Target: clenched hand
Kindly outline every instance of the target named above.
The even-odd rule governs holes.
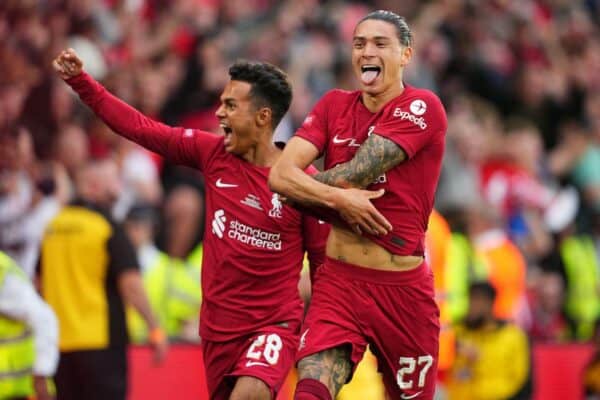
[[[83,70],[83,64],[82,60],[78,57],[77,53],[71,48],[62,51],[53,61],[52,64],[54,69],[64,81],[74,77],[80,74]]]

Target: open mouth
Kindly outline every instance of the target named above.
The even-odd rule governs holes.
[[[220,123],[220,127],[221,127],[225,135],[225,136],[233,134],[232,133],[232,131],[231,127],[230,127],[224,123]]]
[[[361,79],[363,83],[367,85],[372,84],[379,75],[381,71],[381,67],[374,65],[367,64],[362,66],[361,67]]]
[[[227,145],[230,143],[232,134],[233,134],[232,128],[228,126],[223,123],[220,124],[220,125],[224,133],[225,141],[225,145]]]

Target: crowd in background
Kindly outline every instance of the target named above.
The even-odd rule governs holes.
[[[45,224],[72,197],[73,180],[78,169],[93,159],[114,158],[120,170],[122,190],[113,212],[115,219],[127,222],[144,270],[152,270],[152,264],[191,263],[190,277],[198,274],[203,225],[203,181],[197,172],[171,165],[115,134],[87,110],[51,70],[51,60],[63,49],[73,47],[84,60],[85,69],[118,97],[156,119],[168,124],[219,132],[215,112],[230,64],[240,57],[272,62],[288,72],[295,92],[291,109],[277,129],[276,140],[289,139],[316,101],[330,88],[356,88],[349,57],[353,26],[371,9],[390,9],[406,17],[413,31],[415,52],[405,75],[406,84],[429,88],[440,96],[448,113],[447,148],[435,205],[448,229],[436,278],[444,322],[451,326],[467,317],[469,285],[476,281],[489,281],[495,289],[494,316],[518,325],[532,341],[557,342],[591,339],[600,313],[600,0],[457,0],[429,1],[209,0],[5,0],[0,3],[0,248],[13,256],[32,277]],[[170,335],[194,339],[195,333],[187,322],[170,329]],[[197,282],[186,284],[189,292],[197,291]],[[188,319],[193,313],[188,303],[183,309]],[[460,357],[460,345],[452,357]]]

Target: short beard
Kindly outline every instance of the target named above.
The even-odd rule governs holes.
[[[467,317],[464,322],[465,326],[469,329],[474,330],[479,329],[485,325],[486,321],[486,320],[485,316],[477,316],[475,317]]]

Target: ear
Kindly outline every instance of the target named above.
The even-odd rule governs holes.
[[[401,66],[404,67],[409,63],[412,57],[413,50],[412,47],[403,47],[402,51],[401,60]]]
[[[272,123],[272,111],[270,108],[266,107],[262,107],[255,113],[255,118],[257,126],[263,127]]]

